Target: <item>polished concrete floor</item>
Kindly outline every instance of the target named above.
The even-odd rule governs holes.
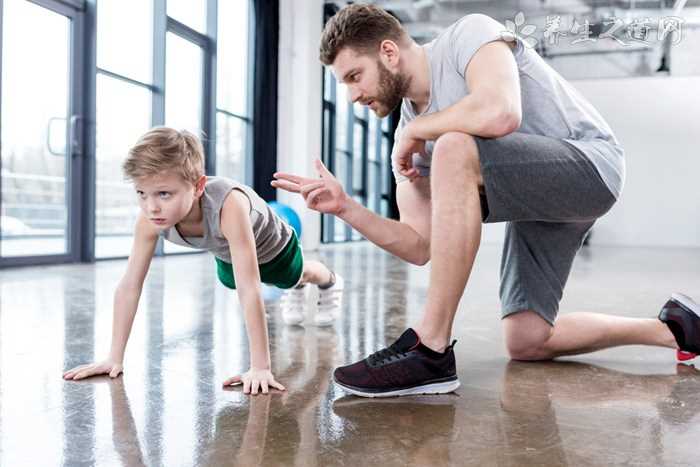
[[[247,344],[237,297],[216,283],[212,258],[202,254],[153,260],[128,348],[123,376],[114,380],[104,377],[65,383],[60,376],[64,368],[106,356],[110,339],[112,293],[126,263],[120,260],[81,265],[0,270],[0,466],[164,465],[318,466],[341,465],[609,466],[613,465],[700,466],[700,374],[691,366],[677,365],[672,350],[647,347],[623,347],[549,363],[510,363],[504,349],[498,313],[498,246],[483,245],[453,330],[462,385],[455,394],[370,401],[346,395],[330,382],[333,367],[359,359],[390,342],[419,317],[426,296],[428,269],[409,266],[365,243],[326,247],[317,255],[345,276],[348,287],[342,319],[332,329],[285,327],[273,305],[269,307],[274,373],[289,390],[268,396],[246,397],[239,388],[222,389],[223,379],[247,368]],[[619,249],[598,247],[584,251],[576,260],[561,312],[590,311],[651,318],[672,291],[681,291],[700,299],[700,249]]]

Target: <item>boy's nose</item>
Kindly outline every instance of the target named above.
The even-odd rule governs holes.
[[[160,207],[158,203],[156,202],[149,202],[147,207],[149,212],[151,213],[155,213],[160,212]]]

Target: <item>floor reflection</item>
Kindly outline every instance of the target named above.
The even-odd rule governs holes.
[[[210,259],[202,255],[155,260],[148,278],[126,356],[124,376],[113,380],[103,377],[68,383],[60,378],[63,369],[105,355],[110,343],[111,295],[125,264],[121,261],[0,271],[0,465],[127,465],[285,465],[312,466],[380,464],[385,465],[496,465],[500,466],[583,465],[695,465],[698,458],[695,446],[700,433],[700,376],[693,366],[675,364],[673,352],[641,347],[620,348],[564,361],[541,363],[510,362],[504,353],[498,316],[497,285],[498,250],[483,249],[455,326],[456,350],[462,387],[455,394],[372,400],[348,396],[330,382],[333,367],[358,359],[390,342],[420,314],[427,288],[427,271],[407,265],[364,244],[327,248],[319,254],[347,279],[348,289],[342,319],[331,329],[285,327],[276,311],[270,310],[270,335],[274,373],[288,391],[249,398],[240,388],[222,389],[223,379],[246,368],[248,351],[240,308],[235,295],[217,285]],[[678,264],[682,255],[688,261],[700,260],[700,254],[686,251],[669,261],[650,251],[645,260],[660,267],[640,284],[638,275],[611,293],[583,299],[587,289],[602,287],[592,271],[600,267],[605,277],[630,269],[625,257],[592,254],[578,265],[568,301],[584,308],[616,305],[620,315],[639,316],[663,293],[655,283],[673,282],[697,296],[700,273]],[[618,306],[617,292],[628,297],[625,307]],[[631,294],[643,285],[647,294]]]

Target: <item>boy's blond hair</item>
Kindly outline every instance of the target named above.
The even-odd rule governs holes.
[[[135,145],[129,150],[128,155],[122,166],[125,177],[130,180],[135,180],[143,177],[159,175],[165,172],[173,172],[178,174],[186,181],[194,183],[204,174],[204,150],[200,139],[192,133],[185,130],[179,131],[168,127],[154,127],[139,138]]]

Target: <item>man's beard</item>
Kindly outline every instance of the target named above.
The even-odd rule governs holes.
[[[376,115],[381,118],[385,117],[391,113],[401,102],[407,91],[411,82],[410,78],[403,75],[401,73],[393,74],[378,60],[377,61],[379,72],[379,85],[378,96],[374,100],[378,105],[375,111]]]

